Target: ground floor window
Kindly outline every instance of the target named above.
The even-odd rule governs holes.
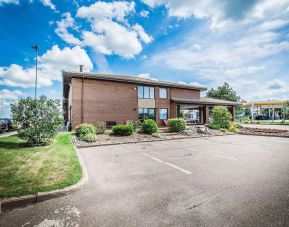
[[[138,116],[139,120],[151,119],[155,120],[155,109],[153,108],[139,108],[138,111]]]
[[[160,111],[160,120],[167,120],[168,118],[168,109],[166,108],[161,108]]]

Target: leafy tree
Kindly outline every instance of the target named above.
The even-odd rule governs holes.
[[[217,87],[217,89],[215,89],[211,88],[207,93],[207,97],[213,98],[226,100],[236,102],[240,101],[240,96],[237,96],[236,90],[235,92],[231,87],[230,87],[228,83],[225,82],[222,86]]]
[[[13,119],[17,124],[17,129],[19,137],[25,140],[32,145],[38,145],[47,143],[57,132],[57,129],[61,126],[62,122],[62,116],[60,110],[60,101],[58,100],[49,99],[42,95],[39,99],[34,99],[30,97],[21,99],[17,102],[11,105],[11,111]]]
[[[212,122],[211,124],[212,128],[218,129],[222,128],[226,129],[229,129],[232,118],[232,116],[231,114],[225,106],[214,106],[212,112]]]

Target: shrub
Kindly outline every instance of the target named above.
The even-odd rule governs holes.
[[[95,126],[96,130],[96,134],[104,134],[106,129],[106,123],[104,122],[97,122]]]
[[[231,123],[229,127],[229,131],[235,133],[239,132],[238,131],[236,126],[232,123]]]
[[[184,119],[180,118],[177,118],[173,119],[169,119],[168,122],[168,126],[170,131],[173,132],[178,132],[182,131],[186,129],[186,123]]]
[[[238,129],[242,128],[244,127],[240,124],[236,122],[235,124],[234,122],[235,127]]]
[[[232,117],[231,113],[228,110],[225,106],[215,106],[212,111],[212,125],[214,125],[220,129],[221,128],[229,129],[227,128],[229,128]]]
[[[96,140],[96,135],[92,133],[90,133],[85,135],[80,139],[87,142],[95,142]]]
[[[219,126],[211,123],[207,126],[211,129],[219,130],[221,128]]]
[[[76,136],[82,139],[85,135],[92,134],[96,134],[96,129],[93,124],[82,123],[84,124],[77,125],[75,129],[75,132]]]
[[[158,131],[158,127],[155,121],[151,119],[146,119],[148,120],[144,120],[144,122],[142,124],[141,129],[142,127],[142,132],[148,134],[152,135],[152,134],[157,132]]]
[[[132,135],[134,130],[132,125],[116,125],[112,127],[112,131],[114,135],[121,136],[127,136]]]
[[[57,133],[57,129],[61,126],[62,122],[62,116],[60,112],[60,101],[56,100],[50,99],[42,95],[39,99],[35,99],[30,97],[21,99],[17,102],[11,105],[11,111],[14,122],[16,122],[18,134],[19,138],[26,140],[29,144],[33,145],[37,145],[41,144],[46,143]]]
[[[134,129],[134,131],[135,131],[140,128],[141,124],[141,121],[137,120],[138,121],[128,120],[127,123],[128,125],[132,125]]]

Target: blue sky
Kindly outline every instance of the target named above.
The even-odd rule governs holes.
[[[289,0],[229,0],[225,1],[205,0],[145,0],[133,1],[39,0],[0,0],[0,32],[1,36],[0,49],[0,116],[9,116],[9,105],[18,98],[34,94],[34,53],[30,46],[36,43],[40,45],[39,62],[39,83],[38,94],[44,94],[53,98],[62,98],[61,70],[77,71],[79,64],[83,64],[86,71],[122,74],[206,86],[211,89],[227,81],[242,98],[248,101],[255,100],[289,100]]]

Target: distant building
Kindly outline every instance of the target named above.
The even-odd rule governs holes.
[[[264,116],[264,117],[272,120],[275,119],[282,119],[284,116],[284,107],[286,107],[288,103],[287,101],[261,101],[257,102],[254,102],[242,103],[242,106],[245,112],[245,115],[250,117],[252,119],[256,119],[257,116]]]

